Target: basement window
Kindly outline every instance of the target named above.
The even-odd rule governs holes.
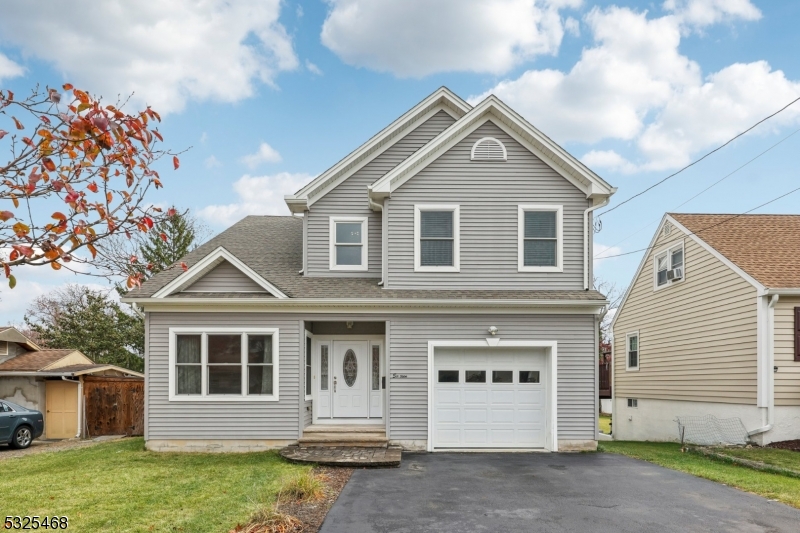
[[[638,399],[632,398],[628,398],[627,401],[627,406],[630,408],[637,408],[638,406]]]

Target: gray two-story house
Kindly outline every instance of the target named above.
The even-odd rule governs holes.
[[[285,201],[293,216],[248,216],[186,256],[187,271],[176,266],[153,277],[124,299],[144,310],[146,318],[146,442],[154,450],[253,450],[288,445],[319,426],[369,426],[379,429],[391,443],[418,450],[501,449],[587,450],[596,448],[598,316],[607,301],[592,288],[592,211],[606,204],[615,189],[492,95],[474,107],[442,87]]]

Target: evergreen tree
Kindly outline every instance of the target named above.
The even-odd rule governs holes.
[[[195,247],[194,243],[197,237],[197,223],[185,213],[176,212],[173,207],[174,214],[154,226],[140,246],[141,260],[146,269],[145,276],[149,277],[167,268],[182,258]]]
[[[143,371],[144,337],[144,323],[141,317],[128,311],[104,293],[82,285],[70,285],[35,299],[24,318],[26,324],[36,335],[43,346],[53,349],[78,349],[97,363],[112,364],[137,371]]]

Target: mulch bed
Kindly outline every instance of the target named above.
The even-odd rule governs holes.
[[[330,467],[319,466],[313,469],[314,474],[322,477],[325,485],[325,495],[323,499],[309,502],[301,502],[281,501],[279,507],[280,511],[298,518],[303,524],[294,530],[299,533],[314,533],[318,532],[327,514],[353,473],[354,468]]]
[[[800,452],[800,438],[795,440],[791,440],[776,442],[772,442],[766,446],[770,448],[781,449],[796,451]]]

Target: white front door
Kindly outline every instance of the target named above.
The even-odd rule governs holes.
[[[333,367],[331,372],[333,383],[333,418],[367,418],[369,414],[369,385],[370,369],[368,363],[368,341],[345,341],[335,340],[333,344]]]

